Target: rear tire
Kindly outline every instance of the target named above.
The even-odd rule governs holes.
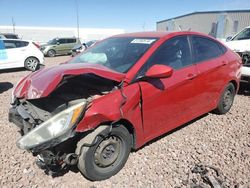
[[[110,126],[101,126],[78,142],[76,152],[79,156],[78,161],[78,167],[82,174],[88,179],[92,181],[98,181],[103,180],[109,178],[119,172],[125,164],[128,158],[131,148],[132,138],[130,133],[128,131],[124,126],[121,125],[117,127],[113,127],[110,133]],[[83,145],[87,144],[85,143],[93,145],[89,147]],[[107,138],[103,138],[104,135]]]
[[[217,107],[214,111],[216,114],[224,114],[228,112],[231,108],[232,107],[235,95],[236,94],[235,87],[235,86],[231,83],[230,82],[224,90],[221,96]]]
[[[47,56],[51,57],[55,57],[56,53],[56,51],[54,50],[50,50],[47,52]]]
[[[25,60],[24,65],[24,67],[29,70],[31,71],[35,71],[39,69],[39,60],[37,58],[33,57],[29,57]]]

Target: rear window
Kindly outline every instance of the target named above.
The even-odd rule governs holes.
[[[27,46],[29,43],[30,42],[22,41],[18,41],[8,40],[4,40],[4,44],[6,49],[17,48],[19,48]]]

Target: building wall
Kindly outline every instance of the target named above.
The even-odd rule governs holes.
[[[250,11],[248,12],[233,12],[205,13],[196,13],[174,19],[172,19],[160,22],[157,23],[157,31],[166,31],[166,30],[170,31],[189,30],[196,31],[212,35],[213,36],[219,38],[226,38],[227,36],[231,36],[235,34],[244,28],[248,26],[250,26]],[[238,21],[238,27],[234,29],[234,21]]]
[[[27,40],[32,40],[37,42],[42,43],[46,42],[56,37],[77,37],[77,29],[75,28],[70,28],[38,27],[32,27],[16,26],[15,29],[15,33],[19,35],[20,38]],[[124,33],[124,29],[98,29],[84,28],[80,28],[79,31],[79,36],[82,42],[84,42],[90,40],[99,40],[114,35]],[[0,26],[0,33],[13,33],[13,27],[11,26]]]

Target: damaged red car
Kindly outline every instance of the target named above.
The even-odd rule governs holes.
[[[46,68],[33,73],[22,79],[15,87],[13,93],[12,105],[9,112],[9,120],[20,127],[22,136],[17,142],[18,147],[32,152],[37,158],[38,166],[50,172],[55,173],[72,165],[76,165],[83,175],[90,180],[101,180],[106,179],[119,172],[126,162],[131,149],[138,149],[149,141],[194,119],[206,113],[213,111],[219,114],[224,114],[230,110],[239,85],[241,62],[240,57],[214,38],[195,32],[146,32],[142,33],[123,34],[111,37],[100,42],[91,48],[64,64],[50,68]]]

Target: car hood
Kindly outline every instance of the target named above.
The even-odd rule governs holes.
[[[39,46],[41,47],[46,47],[50,45],[46,43],[47,44],[43,44]]]
[[[250,51],[250,44],[243,41],[229,41],[225,43],[230,49],[236,52],[243,52]]]
[[[85,74],[94,74],[101,77],[118,82],[120,82],[125,78],[125,74],[114,71],[105,67],[101,65],[96,64],[82,63],[71,64],[65,63],[67,64],[63,64],[50,68],[46,68],[30,74],[24,78],[18,83],[13,92],[14,96],[17,98],[35,99],[44,97],[48,96],[51,92],[55,90],[65,76],[75,76]]]

